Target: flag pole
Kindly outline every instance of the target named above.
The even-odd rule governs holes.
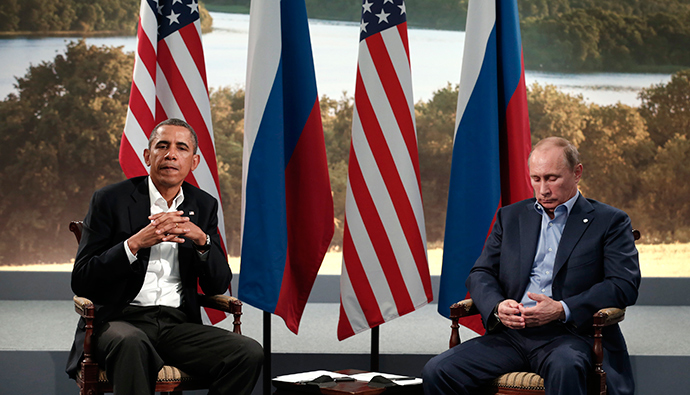
[[[263,314],[263,346],[264,352],[263,375],[263,395],[271,395],[271,313],[264,311]]]
[[[371,336],[371,342],[370,365],[370,372],[377,372],[380,370],[379,367],[379,326],[372,327]]]

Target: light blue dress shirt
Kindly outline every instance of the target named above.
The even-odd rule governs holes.
[[[580,193],[578,192],[570,199],[564,203],[556,207],[554,211],[554,217],[552,220],[539,203],[535,203],[535,209],[542,217],[540,234],[534,261],[530,275],[530,281],[521,302],[526,307],[532,307],[536,306],[536,301],[534,301],[527,296],[527,292],[538,294],[543,294],[552,298],[552,289],[555,259],[563,231],[569,214]],[[570,312],[566,302],[560,301],[565,311],[566,323],[570,317]]]

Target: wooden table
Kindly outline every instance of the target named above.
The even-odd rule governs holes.
[[[312,393],[312,394],[335,395],[376,395],[384,393],[386,394],[423,395],[422,385],[403,386],[376,388],[370,387],[366,381],[336,381],[334,386],[328,387],[320,387],[313,385],[283,383],[274,393],[274,395],[302,395]],[[361,370],[340,370],[338,373],[348,374],[361,373]]]

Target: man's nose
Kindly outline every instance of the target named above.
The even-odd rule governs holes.
[[[172,160],[177,158],[177,153],[175,149],[171,149],[166,152],[165,157],[167,159]]]
[[[550,194],[550,188],[548,187],[546,183],[541,183],[539,186],[539,193],[544,196]]]

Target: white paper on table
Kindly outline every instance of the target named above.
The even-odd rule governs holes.
[[[339,378],[348,377],[348,375],[338,373],[330,371],[322,370],[318,370],[316,371],[312,371],[279,376],[275,377],[273,380],[290,383],[303,383],[312,381],[317,378],[324,375],[328,376],[334,379]]]
[[[367,372],[351,375],[349,376],[357,380],[369,382],[373,377],[377,376],[381,376],[390,380],[394,382],[395,384],[403,386],[408,385],[415,385],[422,384],[423,380],[420,378],[412,378],[408,376],[393,374],[377,372]]]

